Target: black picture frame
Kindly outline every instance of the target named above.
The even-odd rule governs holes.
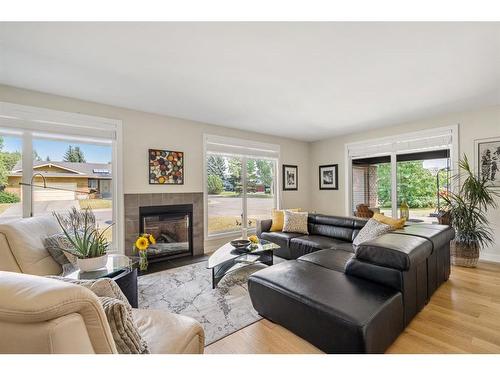
[[[298,189],[298,166],[296,165],[287,165],[283,164],[282,167],[282,183],[283,191],[297,191]],[[291,176],[287,176],[287,170],[289,173],[292,169],[293,171],[295,184],[293,185],[288,183],[290,182],[288,177],[290,177]]]
[[[486,179],[491,186],[496,189],[500,189],[500,137],[493,137],[495,138],[478,139],[474,141],[475,146],[476,164],[476,173],[479,179]],[[485,164],[483,159],[487,150],[490,153],[489,162]]]
[[[319,189],[322,190],[337,190],[339,189],[338,184],[338,164],[330,164],[328,165],[320,165],[319,168]],[[322,177],[323,177],[323,172],[328,172],[323,170],[328,169],[333,172],[334,176],[332,176],[331,187],[330,184],[326,184]]]

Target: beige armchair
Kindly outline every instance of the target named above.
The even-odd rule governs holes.
[[[23,219],[0,225],[0,330],[2,337],[0,341],[0,353],[116,353],[116,348],[103,310],[96,295],[84,287],[35,275],[53,275],[61,273],[61,268],[44,249],[43,240],[46,236],[59,232],[57,224],[51,216]],[[143,339],[147,342],[151,353],[157,354],[204,353],[204,332],[202,326],[192,318],[158,310],[132,309],[133,319]]]

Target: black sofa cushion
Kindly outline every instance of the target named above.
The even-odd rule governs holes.
[[[257,272],[249,277],[249,292],[255,309],[263,316],[284,326],[326,352],[331,353],[383,353],[404,328],[402,294],[393,289],[304,261],[295,260],[281,263]]]
[[[345,267],[346,263],[355,255],[351,252],[342,250],[328,249],[320,250],[303,256],[297,259],[299,261],[304,261],[324,267],[328,269],[335,270],[340,272],[344,272]]]
[[[413,236],[421,237],[427,239],[431,241],[433,245],[433,249],[439,248],[447,244],[454,238],[455,234],[453,228],[448,226],[435,224],[415,224],[406,226],[405,227],[393,232],[395,233],[408,235]]]
[[[356,247],[350,242],[340,242],[336,244],[331,248],[337,250],[341,250],[352,253],[356,253],[355,252]]]
[[[432,253],[432,243],[428,240],[423,238],[394,233],[387,233],[373,240],[364,242],[356,248],[356,258],[367,262],[382,266],[402,270],[408,270],[413,263],[418,264],[425,260]]]
[[[355,237],[361,228],[366,224],[366,220],[347,217],[332,216],[316,214],[310,214],[308,219],[309,225],[309,233],[313,235],[318,235],[330,237],[345,241],[352,242]]]
[[[300,254],[306,254],[323,249],[331,248],[340,243],[343,243],[344,241],[329,237],[317,235],[301,235],[303,236],[292,238],[290,242],[289,246],[292,252],[296,252]]]
[[[303,234],[296,233],[280,232],[264,232],[261,234],[261,238],[272,242],[278,245],[282,248],[286,248],[289,247],[290,241],[292,238],[299,237],[303,236]]]

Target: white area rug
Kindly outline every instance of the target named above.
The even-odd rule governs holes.
[[[139,308],[160,309],[189,316],[200,322],[204,327],[207,345],[255,322],[262,319],[253,308],[249,297],[247,282],[249,275],[267,266],[258,264],[247,267],[225,276],[219,283],[216,289],[212,289],[211,280],[211,270],[206,268],[206,261],[142,276],[138,278],[139,298]]]

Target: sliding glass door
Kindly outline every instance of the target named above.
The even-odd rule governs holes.
[[[439,150],[414,152],[402,152],[359,158],[351,159],[351,204],[352,214],[360,216],[360,205],[364,205],[373,212],[378,212],[394,218],[401,218],[401,206],[409,208],[409,219],[413,222],[424,222],[428,223],[437,222],[438,213],[444,203],[442,197],[450,190],[450,149]]]
[[[396,155],[397,180],[397,207],[407,204],[409,211],[409,219],[415,222],[437,222],[438,213],[444,203],[442,197],[450,190],[450,167],[449,150],[438,150],[436,151],[421,152],[402,154]]]
[[[392,191],[391,168],[391,155],[382,155],[373,157],[356,159],[352,160],[352,212],[354,213],[364,205],[373,211],[380,212],[392,217]]]
[[[209,236],[237,233],[243,233],[255,229],[257,220],[271,217],[271,210],[276,207],[275,181],[276,171],[276,161],[255,157],[231,155],[209,152],[207,156],[206,180],[207,202],[207,230]]]

